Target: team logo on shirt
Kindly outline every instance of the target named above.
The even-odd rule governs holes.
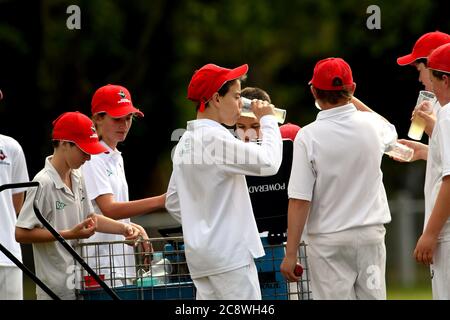
[[[56,209],[59,210],[63,210],[66,205],[66,204],[57,200],[56,203]]]
[[[113,173],[114,172],[108,169],[106,169],[106,172],[108,177],[112,175]]]
[[[0,165],[10,165],[11,163],[6,161],[5,159],[8,158],[6,154],[4,153],[2,149],[0,149]]]
[[[4,154],[3,150],[0,149],[0,161],[2,161],[6,158],[8,157]]]

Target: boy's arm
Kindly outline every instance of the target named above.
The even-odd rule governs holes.
[[[123,223],[112,219],[105,216],[96,214],[92,214],[91,218],[93,218],[96,223],[97,227],[97,231],[105,233],[115,234],[119,234],[125,236],[126,240],[136,239],[140,234],[140,230],[134,226],[130,224]]]
[[[212,162],[216,164],[224,172],[230,174],[236,174],[256,176],[270,176],[277,173],[281,164],[282,156],[283,144],[280,131],[275,116],[267,115],[260,119],[262,138],[261,144],[247,143],[228,135],[220,135],[214,138],[217,140],[209,146],[219,147],[219,151],[216,151]],[[224,153],[220,149],[225,147]]]
[[[30,229],[20,227],[16,226],[15,233],[15,237],[17,242],[27,244],[33,243],[37,243],[52,242],[56,240],[53,235],[49,231],[44,228],[37,227]],[[63,238],[67,240],[76,239],[83,239],[88,238],[94,234],[96,229],[95,222],[91,217],[86,219],[69,230],[64,230],[58,231]]]
[[[433,210],[426,226],[425,230],[419,240],[414,251],[414,256],[417,261],[428,265],[433,263],[433,257],[439,235],[445,223],[448,219],[450,215],[450,176],[444,176]]]
[[[351,103],[353,103],[357,110],[365,112],[375,112],[360,100],[354,96],[352,96]],[[387,121],[386,118],[385,120]]]
[[[294,269],[297,262],[297,258],[298,248],[310,207],[310,201],[290,198],[289,202],[288,213],[288,228],[286,250],[286,254],[280,266],[280,270],[284,277],[290,281],[299,281],[298,277],[294,275]]]
[[[159,209],[164,209],[165,205],[166,193],[158,196],[125,202],[119,202],[115,201],[114,195],[110,194],[105,194],[98,196],[95,200],[103,215],[115,220],[129,218],[156,211]]]

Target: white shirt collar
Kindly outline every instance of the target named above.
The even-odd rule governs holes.
[[[213,127],[222,128],[226,130],[227,130],[225,127],[216,121],[209,119],[195,119],[197,120],[192,120],[187,122],[187,130],[193,130],[202,127]]]
[[[320,111],[317,116],[317,120],[321,120],[327,118],[333,117],[340,116],[344,114],[357,111],[356,107],[352,104],[354,103],[350,103],[341,106],[332,108],[327,110]]]
[[[110,152],[108,153],[102,153],[101,155],[105,156],[106,157],[116,158],[120,158],[121,152],[116,148],[113,150],[105,141],[101,140],[100,139],[100,143],[108,149],[106,150]]]

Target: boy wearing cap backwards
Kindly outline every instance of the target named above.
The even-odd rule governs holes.
[[[241,78],[248,72],[248,65],[243,65],[234,69],[228,69],[212,64],[207,64],[194,73],[188,87],[188,98],[198,104],[197,119],[188,122],[186,131],[176,147],[173,158],[173,170],[167,193],[166,208],[182,225],[186,251],[186,257],[191,276],[197,289],[197,299],[261,299],[261,294],[256,267],[253,259],[265,255],[253,214],[250,200],[244,175],[262,176],[275,174],[280,167],[282,155],[282,142],[276,119],[273,115],[273,105],[259,100],[253,100],[251,109],[260,121],[262,134],[261,144],[246,143],[234,137],[222,124],[233,126],[239,117],[242,104],[240,97],[241,89]]]
[[[432,85],[428,69],[427,68],[427,57],[433,50],[442,45],[450,42],[450,35],[438,31],[427,33],[421,36],[416,42],[411,53],[398,58],[397,62],[399,66],[411,65],[415,67],[419,73],[419,80],[424,86],[427,91],[432,91]],[[426,121],[425,131],[430,138],[436,119],[435,114],[425,112],[419,108],[417,111],[417,115]],[[441,108],[437,101],[433,109],[435,113]]]
[[[165,194],[153,197],[130,201],[122,154],[117,148],[118,144],[124,142],[131,127],[134,116],[144,117],[144,115],[140,110],[134,107],[129,91],[124,86],[108,84],[97,89],[92,98],[91,107],[92,118],[98,133],[101,144],[110,152],[92,156],[91,160],[82,167],[86,182],[87,196],[92,202],[95,211],[115,220],[131,224],[139,229],[143,238],[148,239],[146,232],[141,226],[131,222],[129,218],[156,211],[165,207]],[[101,245],[96,248],[92,247],[88,249],[88,254],[97,257],[88,262],[93,268],[102,268],[98,271],[104,274],[106,279],[114,276],[113,286],[118,286],[128,284],[135,278],[135,260],[133,248],[118,243],[111,245]],[[108,242],[125,240],[121,235],[97,234],[91,239],[95,241]],[[141,242],[145,251],[150,251],[149,242]],[[110,259],[111,249],[114,254],[112,264]],[[109,271],[114,271],[113,276]]]
[[[387,146],[382,137],[387,134],[396,136],[395,129],[374,112],[359,112],[367,109],[351,102],[355,88],[350,67],[345,61],[339,58],[329,58],[320,61],[316,64],[311,82],[311,91],[321,110],[313,123],[303,127],[301,133],[296,136],[291,174],[288,189],[289,200],[288,219],[288,237],[285,257],[281,265],[281,272],[290,281],[299,281],[293,272],[297,261],[298,245],[307,219],[307,230],[312,294],[314,299],[386,299],[385,278],[385,261],[386,257],[384,241],[385,231],[384,224],[391,220],[380,168],[383,152]]]
[[[100,144],[92,122],[88,117],[78,112],[67,112],[58,117],[53,123],[54,127],[52,136],[54,149],[54,153],[46,159],[44,168],[34,177],[33,181],[38,181],[40,185],[39,191],[32,187],[28,190],[25,202],[16,224],[16,240],[21,243],[32,243],[36,274],[42,281],[62,299],[75,299],[73,279],[74,265],[73,257],[54,238],[48,230],[44,229],[34,213],[33,204],[36,196],[38,209],[49,222],[70,244],[74,245],[80,239],[90,238],[96,231],[125,235],[129,239],[135,239],[140,231],[133,227],[93,213],[93,208],[85,196],[86,192],[83,177],[79,169],[81,165],[90,159],[90,155],[106,152],[106,148]],[[38,299],[47,299],[51,298],[37,286],[36,291]]]
[[[450,68],[450,42],[435,49],[428,58],[428,67],[433,90],[439,103],[442,107],[438,110],[436,123],[428,146],[417,142],[408,144],[414,147],[416,153],[422,156],[427,162],[425,186],[425,220],[423,233],[419,239],[414,252],[414,256],[417,261],[430,266],[432,282],[433,299],[450,299],[450,209],[449,201],[450,197]]]
[[[14,240],[14,228],[16,221],[24,200],[24,193],[27,189],[8,189],[0,192],[0,244],[4,245],[16,258],[21,259],[21,250],[20,245]],[[28,182],[29,180],[25,157],[22,148],[18,142],[11,137],[0,134],[0,185],[12,183]],[[0,252],[0,300],[23,300],[22,279],[22,272],[10,259]],[[4,97],[0,89],[0,101]]]

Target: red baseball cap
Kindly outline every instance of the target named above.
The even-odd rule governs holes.
[[[53,121],[53,127],[52,140],[59,140],[74,142],[84,153],[91,154],[108,153],[107,148],[100,143],[93,123],[89,117],[77,111],[78,112],[67,112],[60,115],[57,119]]]
[[[432,51],[428,58],[427,68],[441,72],[450,73],[450,43],[448,43],[441,46]]]
[[[123,117],[130,114],[135,114],[141,117],[145,116],[141,111],[133,106],[130,93],[125,87],[118,85],[109,84],[96,90],[92,99],[91,106],[91,111],[93,115],[101,112],[105,112],[112,117],[117,118]]]
[[[246,64],[240,66],[234,69],[229,69],[218,66],[214,64],[208,64],[197,70],[196,70],[190,81],[188,88],[188,99],[196,102],[200,102],[199,112],[203,112],[205,108],[205,104],[211,99],[213,94],[219,90],[226,82],[240,78],[248,72],[248,65]]]
[[[398,58],[397,63],[402,66],[411,64],[418,59],[422,58],[426,59],[433,50],[438,47],[442,45],[450,42],[450,35],[438,31],[430,32],[423,35],[417,40],[413,48],[412,53]]]
[[[288,139],[294,141],[298,132],[301,128],[300,126],[294,124],[288,123],[279,127],[280,132],[283,139]]]
[[[343,59],[331,57],[321,60],[317,62],[314,69],[313,76],[309,84],[311,84],[316,88],[323,90],[334,91],[343,90],[347,87],[354,85],[351,68]],[[334,86],[333,82],[335,78],[341,79],[342,85],[338,86]]]

